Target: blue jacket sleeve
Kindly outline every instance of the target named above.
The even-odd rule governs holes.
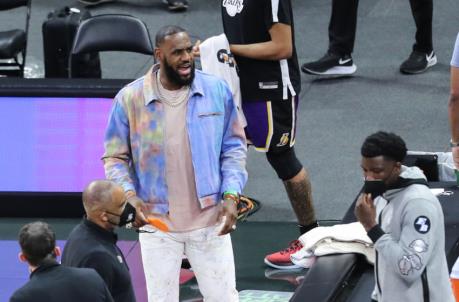
[[[130,172],[129,165],[131,161],[130,141],[129,120],[125,109],[122,104],[122,91],[115,98],[114,103],[109,118],[104,140],[104,154],[102,158],[104,165],[105,174],[107,178],[114,181],[123,187],[124,191],[135,191],[133,181]]]
[[[222,178],[221,193],[228,191],[236,191],[241,194],[247,180],[246,162],[247,150],[246,139],[242,123],[237,113],[237,108],[230,90],[226,84],[222,83],[222,92],[225,103],[224,128],[222,147],[220,156],[221,164],[221,172]]]

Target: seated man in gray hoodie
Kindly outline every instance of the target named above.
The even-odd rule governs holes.
[[[441,302],[454,302],[448,271],[445,252],[445,240],[444,219],[441,206],[437,198],[429,190],[425,176],[419,168],[402,166],[402,162],[406,155],[407,149],[404,141],[398,136],[392,133],[378,132],[366,138],[361,148],[361,165],[365,179],[364,191],[356,202],[355,213],[357,218],[362,224],[375,245],[376,252],[375,273],[375,288],[372,295],[373,301],[391,301],[416,302],[420,301]]]

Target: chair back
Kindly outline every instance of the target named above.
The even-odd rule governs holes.
[[[79,26],[73,42],[73,46],[69,56],[69,79],[75,76],[72,70],[75,63],[76,55],[80,55],[93,52],[106,51],[120,51],[140,53],[149,55],[153,54],[154,50],[148,29],[144,22],[133,16],[120,14],[106,14],[91,17],[83,21]]]
[[[25,25],[24,29],[12,29],[0,31],[0,45],[1,53],[0,57],[2,60],[7,59],[13,59],[13,62],[0,62],[0,76],[17,76],[24,77],[24,70],[26,62],[27,48],[27,43],[30,19],[31,11],[31,0],[0,0],[0,11],[5,11],[25,6],[26,8]],[[22,58],[18,58],[20,54]]]
[[[30,0],[0,0],[0,11],[5,10],[13,9],[22,6],[27,6],[29,1]]]
[[[82,22],[79,27],[75,37],[71,53],[72,55],[97,51],[121,51],[142,53],[149,55],[153,55],[153,47],[147,27],[142,21],[130,15],[112,14],[94,16],[87,19]]]

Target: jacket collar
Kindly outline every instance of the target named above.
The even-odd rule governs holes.
[[[113,244],[116,244],[118,237],[117,239],[117,234],[112,231],[109,231],[101,227],[95,223],[89,220],[85,217],[82,223],[84,227],[85,227],[93,234],[100,238]]]
[[[60,265],[55,259],[46,259],[42,261],[42,262],[30,275],[30,279],[38,275],[56,267]]]
[[[159,98],[156,92],[153,88],[152,81],[155,80],[153,76],[156,76],[156,71],[158,71],[160,66],[158,63],[152,66],[144,77],[143,87],[144,101],[145,107],[152,102],[158,100]],[[190,90],[190,97],[196,94],[200,94],[200,95],[204,96],[204,91],[202,83],[199,77],[197,77],[200,71],[195,70],[195,77],[191,85]]]

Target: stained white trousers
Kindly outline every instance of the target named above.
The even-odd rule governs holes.
[[[179,276],[181,267],[182,255],[186,255],[196,276],[201,294],[206,302],[235,302],[239,300],[235,282],[235,272],[234,259],[230,234],[218,236],[219,226],[213,226],[188,232],[174,233],[166,233],[159,231],[152,233],[140,233],[139,238],[146,281],[149,302],[179,302]]]

